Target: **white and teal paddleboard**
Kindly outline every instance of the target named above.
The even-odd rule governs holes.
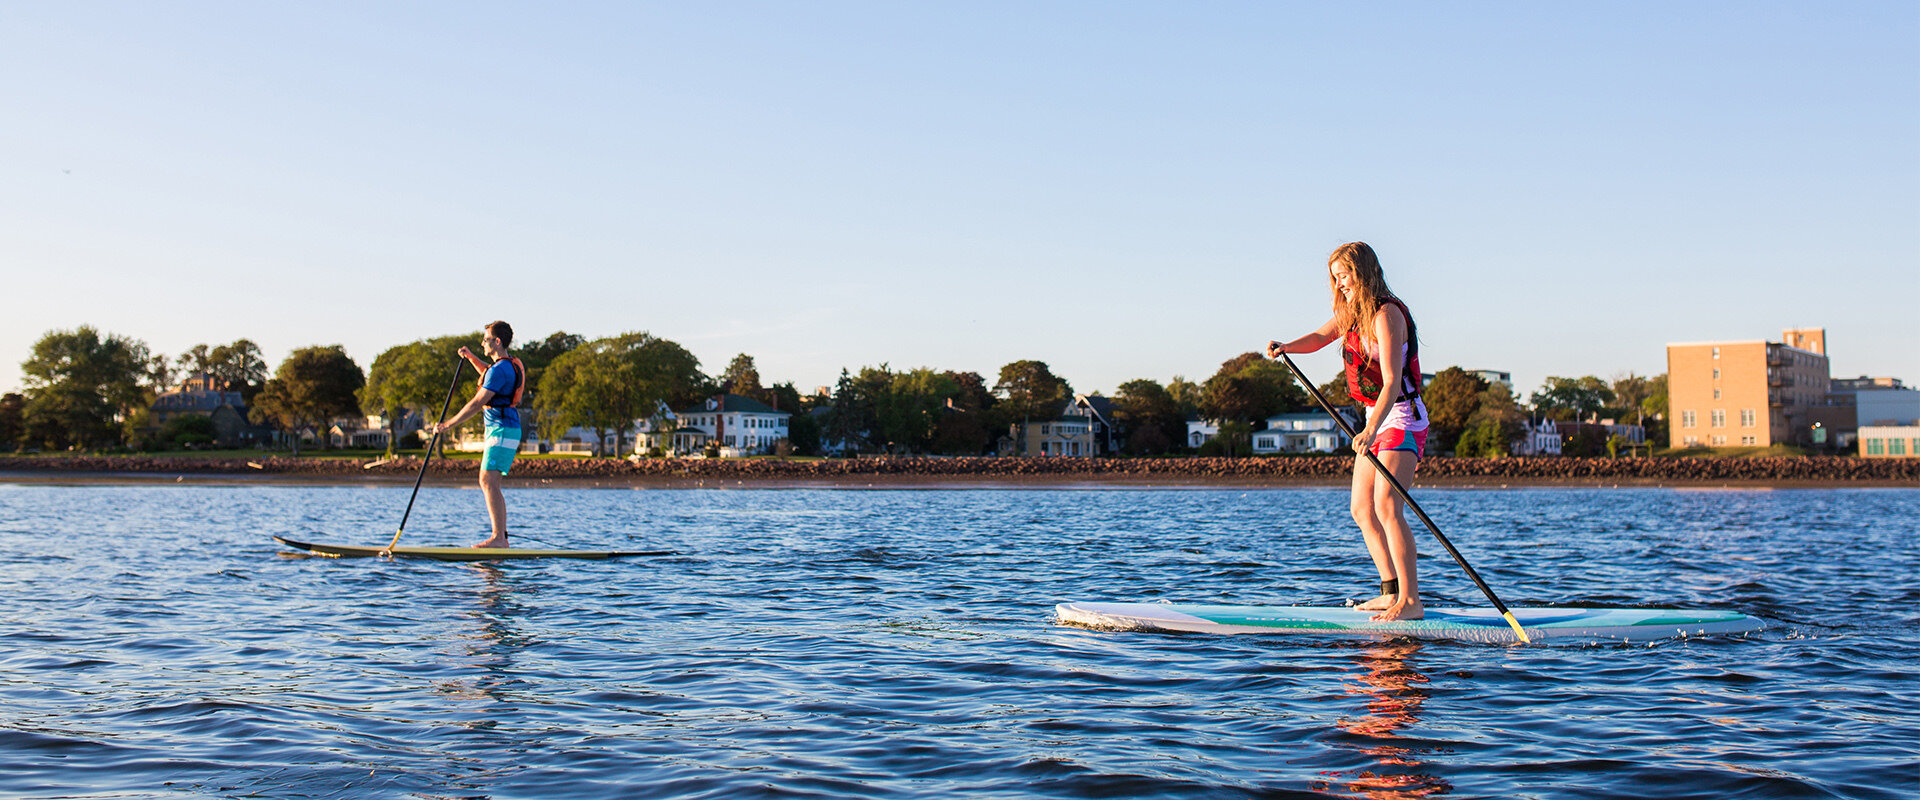
[[[1491,608],[1426,608],[1424,619],[1382,622],[1370,619],[1375,612],[1353,608],[1078,602],[1057,605],[1058,622],[1095,629],[1169,631],[1226,634],[1265,633],[1388,637],[1399,636],[1501,643],[1519,641],[1514,631],[1498,611]],[[1531,639],[1578,637],[1627,639],[1641,641],[1688,635],[1740,633],[1764,628],[1760,620],[1732,611],[1671,609],[1510,608]]]

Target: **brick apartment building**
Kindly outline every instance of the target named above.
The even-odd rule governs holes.
[[[1828,402],[1830,371],[1822,328],[1783,330],[1782,341],[1740,341],[1668,344],[1667,351],[1670,447],[1707,446],[1766,446],[1775,444],[1812,445],[1812,423]]]

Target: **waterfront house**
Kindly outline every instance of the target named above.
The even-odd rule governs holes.
[[[224,390],[219,380],[209,373],[193,374],[176,388],[157,396],[149,408],[151,424],[157,429],[164,428],[169,421],[184,416],[203,416],[212,420],[216,432],[214,445],[225,448],[265,445],[274,440],[275,432],[271,426],[253,424],[248,418],[248,408],[241,392]]]
[[[1023,423],[1015,422],[1010,425],[1009,440],[1014,455],[1047,457],[1062,456],[1091,456],[1096,454],[1095,418],[1089,415],[1064,413],[1059,417],[1049,420],[1034,420]]]
[[[1114,416],[1111,400],[1102,395],[1076,395],[1063,411],[1062,418],[1079,418],[1085,421],[1092,450],[1091,455],[1108,456],[1115,454],[1122,443],[1119,432],[1113,422]]]
[[[1186,446],[1196,449],[1219,434],[1219,425],[1217,421],[1203,419],[1196,415],[1191,415],[1186,419],[1187,439]]]
[[[676,418],[671,453],[689,454],[703,448],[710,442],[718,445],[721,458],[773,453],[775,444],[788,438],[791,413],[779,410],[746,396],[727,393],[708,398],[701,405],[673,412]]]
[[[1309,413],[1304,412],[1273,415],[1266,419],[1266,429],[1252,433],[1251,449],[1254,454],[1321,452],[1338,452],[1348,448],[1352,440],[1329,415],[1317,412]],[[1348,407],[1336,407],[1346,418],[1349,425],[1358,425]]]
[[[1562,437],[1559,424],[1550,419],[1530,420],[1522,424],[1522,436],[1512,444],[1512,454],[1518,456],[1561,455]]]

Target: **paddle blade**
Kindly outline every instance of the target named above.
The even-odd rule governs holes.
[[[1505,619],[1515,631],[1522,643],[1531,643],[1531,639],[1517,620],[1511,611],[1503,610],[1502,612]]]

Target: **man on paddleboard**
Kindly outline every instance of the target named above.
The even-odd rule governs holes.
[[[483,361],[464,346],[458,354],[471,362],[482,375],[475,394],[454,417],[442,423],[426,426],[428,436],[452,429],[479,412],[483,417],[486,445],[479,471],[479,480],[491,524],[491,537],[473,546],[483,548],[505,548],[509,546],[502,483],[516,456],[522,436],[518,407],[524,396],[526,371],[520,360],[508,353],[514,332],[504,321],[494,321],[483,328],[482,346],[491,363]]]
[[[1315,331],[1290,342],[1269,342],[1266,353],[1270,359],[1285,353],[1311,353],[1335,341],[1342,341],[1350,397],[1368,408],[1366,423],[1352,442],[1356,453],[1371,451],[1402,486],[1410,486],[1427,437],[1428,415],[1420,397],[1421,377],[1414,324],[1406,305],[1389,290],[1374,250],[1362,241],[1337,247],[1328,260],[1334,315]],[[1402,499],[1368,459],[1355,458],[1350,510],[1361,531],[1381,580],[1381,595],[1358,607],[1378,611],[1375,620],[1423,619],[1425,610],[1418,596],[1415,542],[1404,517]]]

